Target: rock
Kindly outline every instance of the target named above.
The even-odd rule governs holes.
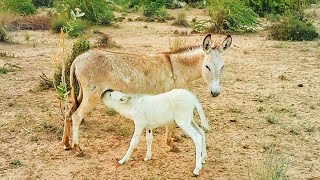
[[[303,84],[298,84],[298,87],[303,87]]]

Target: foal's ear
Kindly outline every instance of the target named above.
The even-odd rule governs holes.
[[[132,98],[128,96],[124,96],[120,98],[120,101],[123,103],[128,103],[131,99]]]
[[[227,35],[226,39],[224,40],[218,48],[219,52],[221,52],[227,49],[231,46],[232,42],[232,38],[231,35]]]
[[[209,34],[204,38],[203,43],[203,49],[206,53],[210,53],[212,48],[211,49],[212,45],[211,34]]]

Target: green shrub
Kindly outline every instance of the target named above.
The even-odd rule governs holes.
[[[37,7],[52,7],[53,3],[53,0],[32,0],[32,4]]]
[[[3,0],[1,10],[6,11],[8,11],[20,14],[21,15],[28,15],[35,14],[36,12],[36,7],[32,4],[32,0]]]
[[[276,40],[283,40],[298,41],[309,40],[313,40],[319,37],[319,35],[316,30],[315,26],[309,20],[305,19],[297,18],[299,17],[291,15],[287,15],[282,17],[282,19],[279,23],[275,24],[271,27],[269,35],[270,35],[270,37]]]
[[[70,12],[72,8],[73,9],[79,8],[80,9],[86,14],[83,18],[92,23],[97,24],[101,24],[108,25],[112,23],[114,19],[114,16],[112,11],[110,7],[105,0],[57,0],[55,1],[54,2],[54,7],[60,12]]]
[[[300,12],[304,9],[306,4],[305,0],[243,0],[241,1],[245,1],[247,5],[253,9],[258,15],[263,17],[264,16],[271,13],[274,14],[282,14],[286,12],[287,11],[296,11]]]
[[[58,33],[60,33],[60,29],[66,26],[68,21],[68,17],[66,15],[62,14],[59,15],[59,16],[52,20],[51,26],[51,30],[52,28],[53,32]]]
[[[175,0],[166,0],[166,7],[170,9],[174,9],[181,8],[182,7],[179,1]]]
[[[159,15],[159,11],[165,7],[166,1],[164,0],[145,0],[143,7],[143,12],[144,16],[149,17],[154,17],[158,15]]]
[[[230,30],[234,31],[241,30],[249,30],[250,28],[254,28],[258,23],[259,18],[258,15],[249,8],[242,3],[237,0],[210,0],[212,1],[208,1],[207,6],[210,18],[211,18],[211,27],[209,27],[209,31],[214,32],[220,32],[226,30]]]
[[[90,42],[87,40],[82,38],[78,40],[73,44],[72,52],[70,56],[64,60],[65,65],[65,69],[66,85],[67,90],[70,90],[69,75],[70,77],[70,68],[75,58],[79,55],[89,50],[90,48]],[[61,81],[62,73],[62,65],[59,65],[55,71],[53,79],[53,84],[56,86],[60,85]]]
[[[73,21],[68,21],[66,25],[63,27],[64,31],[68,34],[69,37],[78,37],[83,34],[84,34],[84,33],[88,26],[88,23],[86,21],[79,19],[77,19]]]

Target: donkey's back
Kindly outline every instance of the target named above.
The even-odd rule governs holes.
[[[119,53],[109,52],[98,50],[91,50],[77,57],[74,62],[74,66],[76,78],[80,83],[82,88],[93,86],[102,88],[104,90],[110,88],[119,90],[130,93],[155,93],[164,92],[172,89],[173,83],[172,78],[170,78],[170,68],[166,59],[163,55],[153,56]]]

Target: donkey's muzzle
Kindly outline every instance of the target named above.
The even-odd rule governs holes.
[[[212,97],[216,97],[220,95],[220,92],[215,92],[211,91],[211,95]]]

